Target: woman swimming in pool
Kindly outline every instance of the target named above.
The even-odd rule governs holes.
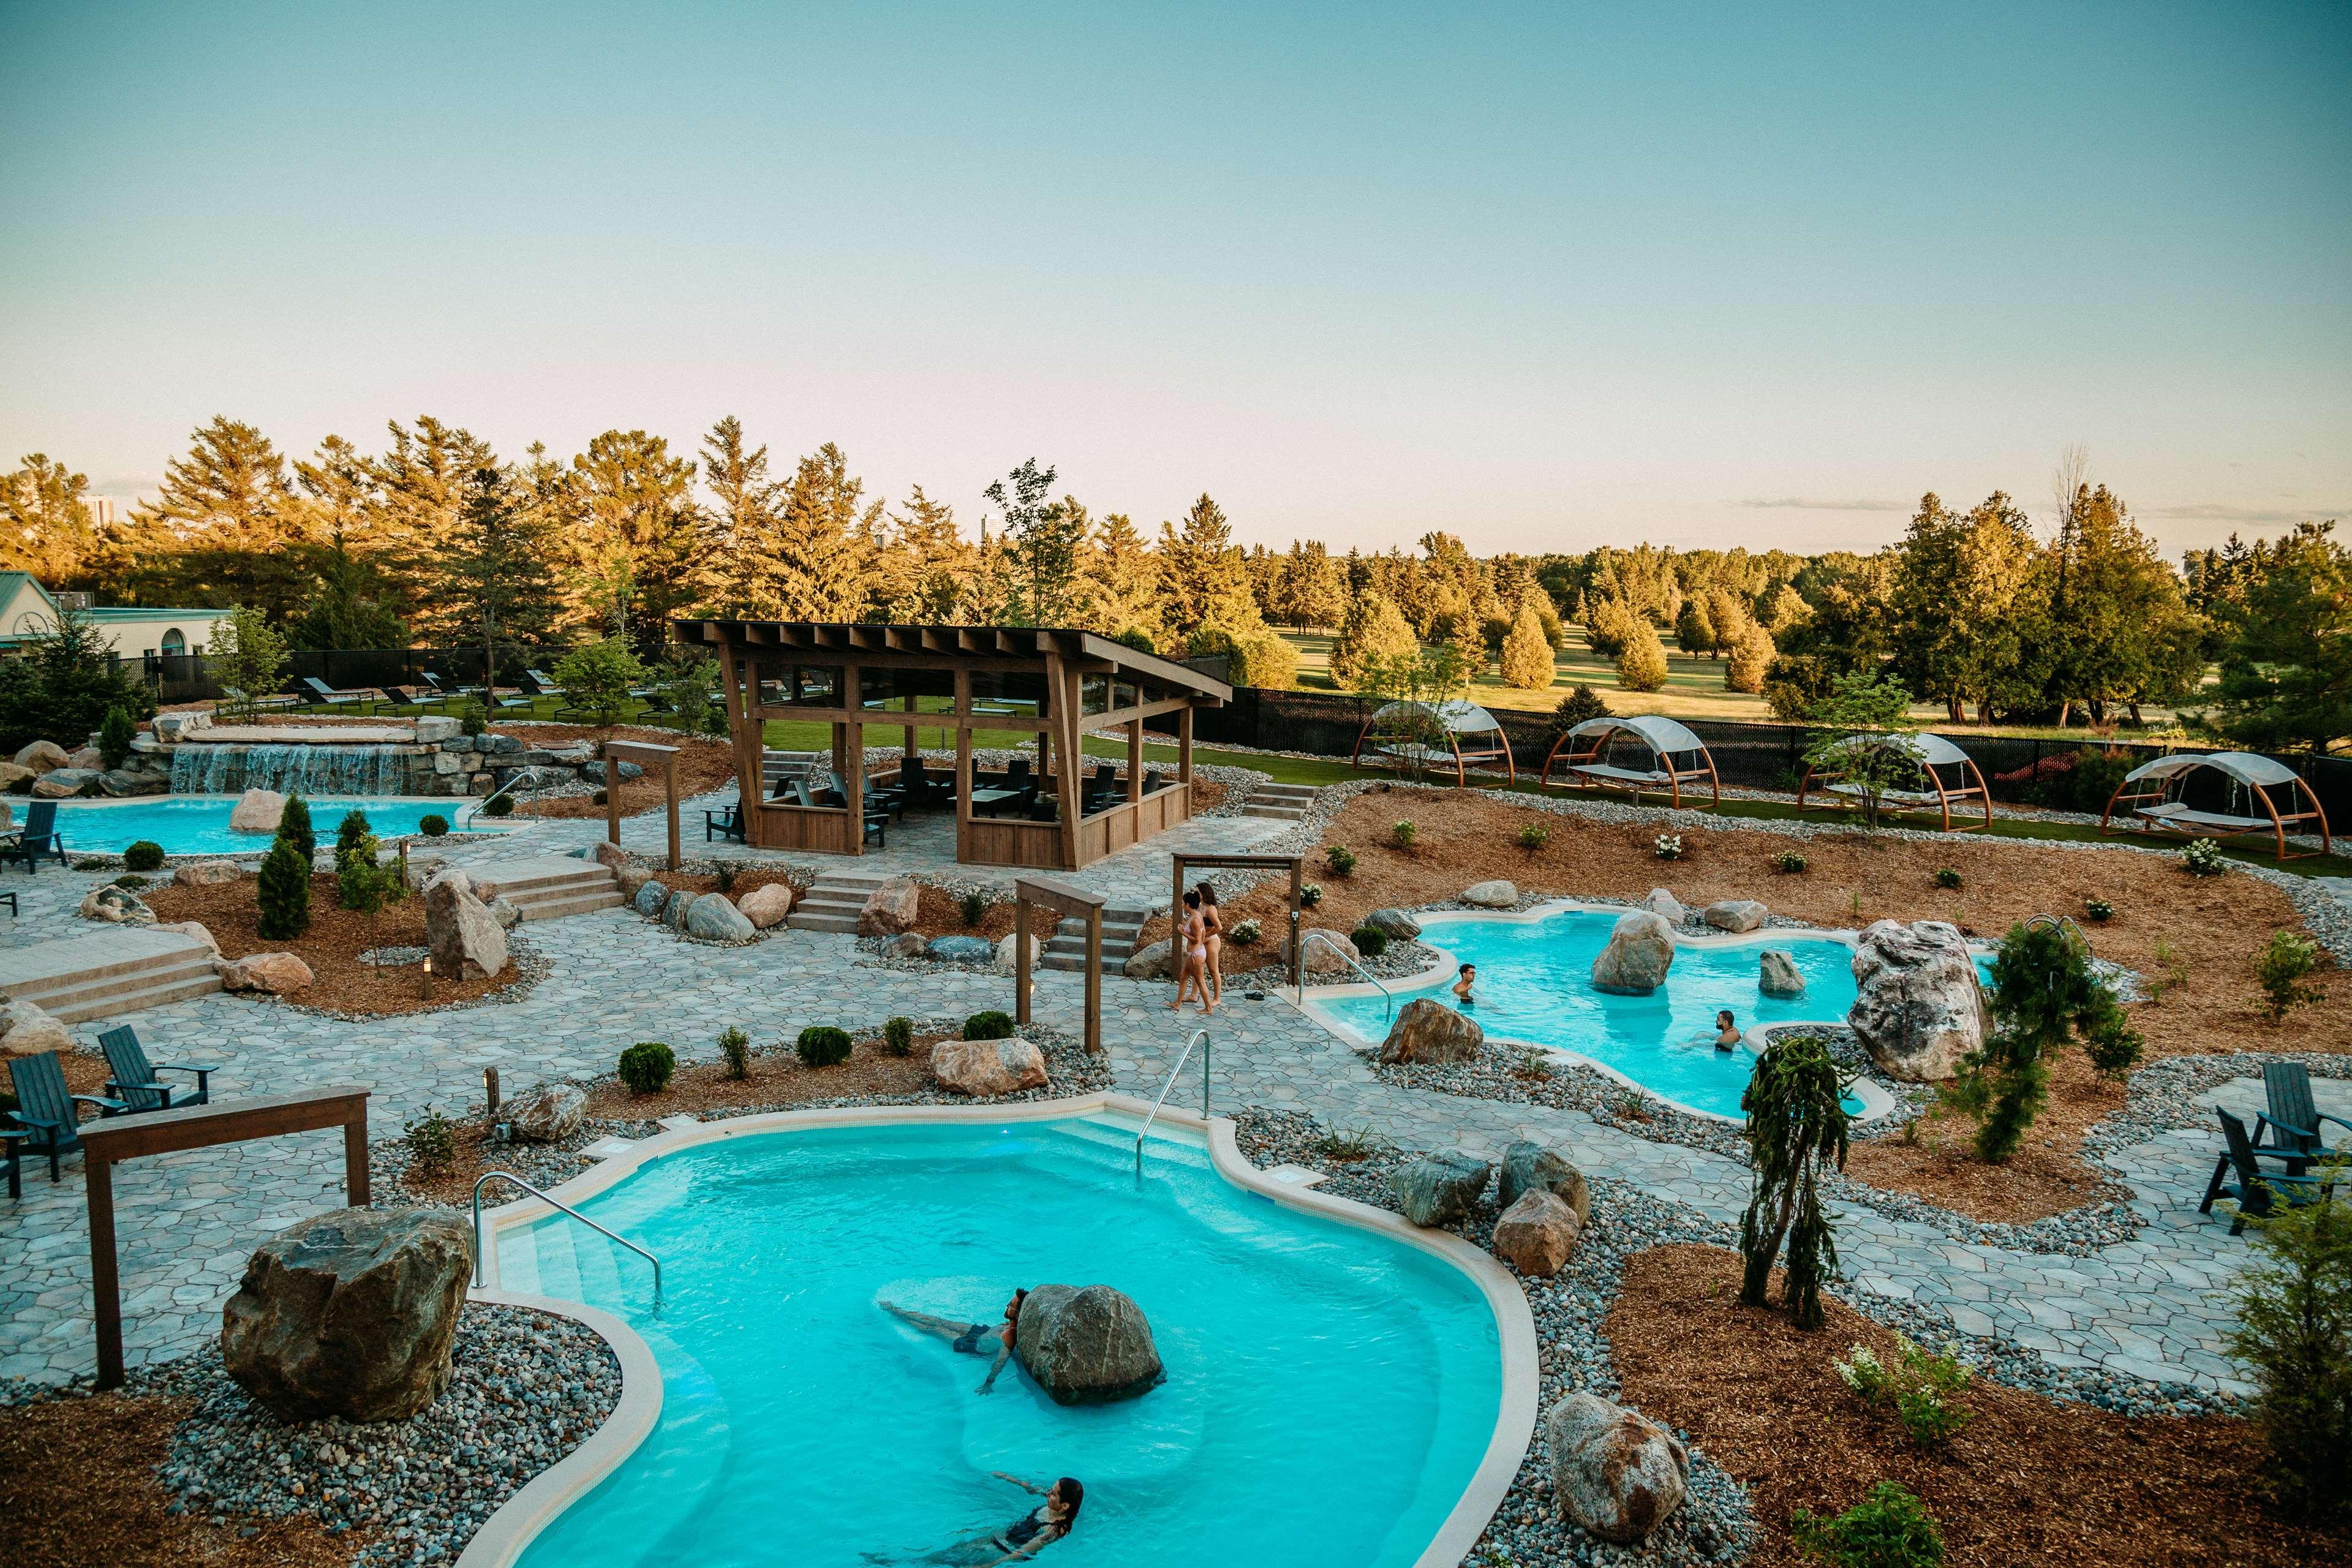
[[[915,1327],[950,1341],[955,1352],[994,1357],[987,1377],[977,1392],[987,1394],[1011,1355],[1017,1339],[1018,1319],[1028,1290],[1017,1288],[1005,1306],[1003,1321],[1000,1324],[966,1323],[906,1309],[886,1299],[878,1301],[880,1307]]]
[[[1041,1505],[1007,1526],[991,1530],[914,1561],[950,1568],[992,1568],[995,1565],[1028,1560],[1045,1546],[1068,1535],[1083,1504],[1084,1488],[1077,1479],[1065,1476],[1045,1489],[1003,1471],[992,1471],[993,1476],[1045,1499]],[[867,1552],[867,1562],[883,1563],[892,1560]]]

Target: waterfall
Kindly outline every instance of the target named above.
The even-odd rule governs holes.
[[[173,755],[171,786],[173,794],[224,794],[256,788],[308,795],[345,795],[401,794],[406,780],[405,757],[397,746],[386,744],[181,744]]]

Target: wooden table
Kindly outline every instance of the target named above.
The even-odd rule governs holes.
[[[981,813],[983,808],[992,808],[1006,802],[1018,800],[1024,792],[1020,789],[976,789],[971,793],[971,803],[975,815]]]

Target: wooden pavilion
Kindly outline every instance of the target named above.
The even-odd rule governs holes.
[[[672,622],[677,641],[709,647],[718,658],[738,768],[745,842],[761,847],[859,856],[879,810],[953,805],[959,863],[1072,870],[1175,826],[1192,816],[1193,710],[1230,700],[1229,684],[1091,632],[1067,629],[682,619]],[[762,799],[763,724],[770,720],[830,722],[835,779],[817,790],[788,778]],[[1034,733],[1036,754],[992,775],[974,767],[974,731]],[[906,727],[905,753],[897,768],[866,768],[863,730],[872,723]],[[1178,758],[1171,774],[1143,763],[1145,721],[1173,715]],[[953,731],[957,762],[951,782],[927,767],[918,747],[918,726]],[[1106,729],[1125,732],[1124,769],[1103,760],[1087,778],[1081,736]]]

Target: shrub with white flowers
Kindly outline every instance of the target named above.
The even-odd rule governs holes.
[[[1663,860],[1675,860],[1680,858],[1684,853],[1682,837],[1677,834],[1660,833],[1654,839],[1655,857]]]
[[[2200,838],[2191,841],[2180,853],[2181,865],[2192,875],[2204,877],[2221,874],[2226,868],[2225,858],[2216,840]]]

